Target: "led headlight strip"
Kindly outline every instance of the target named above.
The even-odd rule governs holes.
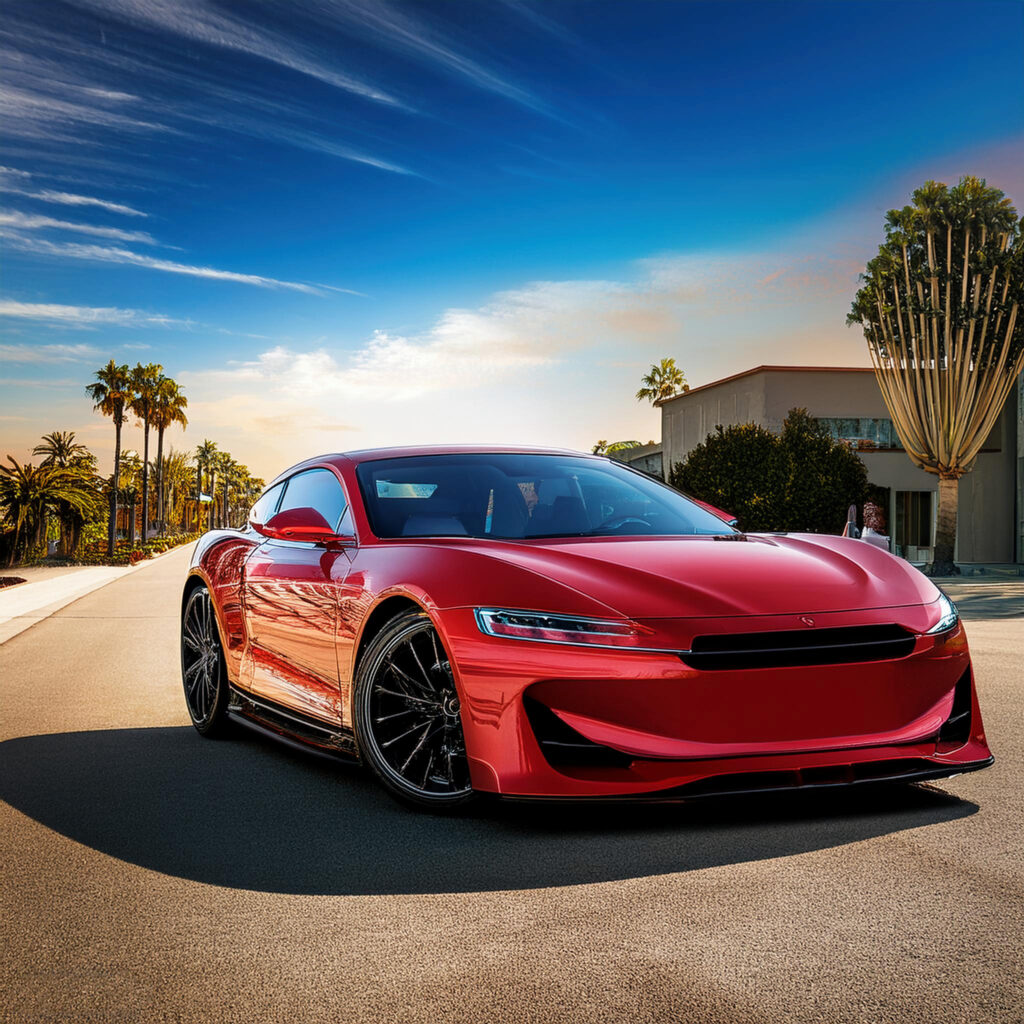
[[[491,636],[550,643],[623,648],[642,648],[642,639],[654,634],[652,630],[627,620],[608,620],[505,609],[479,608],[474,611],[480,631]]]
[[[959,619],[959,614],[955,604],[941,591],[937,603],[941,617],[938,622],[926,631],[926,635],[940,634],[949,631],[955,627]]]

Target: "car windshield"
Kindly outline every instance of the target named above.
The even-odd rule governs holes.
[[[514,539],[556,537],[729,534],[737,531],[670,487],[613,461],[562,455],[498,453],[490,454],[453,454],[402,457],[361,462],[356,471],[372,530],[378,537],[449,536]]]

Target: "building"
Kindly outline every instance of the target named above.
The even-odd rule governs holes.
[[[826,424],[835,437],[854,443],[866,466],[870,483],[888,490],[886,518],[896,552],[913,561],[931,561],[937,506],[937,477],[914,466],[902,448],[871,368],[835,367],[759,366],[662,401],[662,475],[667,478],[673,465],[682,460],[718,426],[752,422],[778,433],[790,408],[802,407]],[[1022,375],[970,472],[960,479],[957,560],[961,562],[1024,563],[1024,379]],[[644,445],[644,463],[655,466],[657,453]]]

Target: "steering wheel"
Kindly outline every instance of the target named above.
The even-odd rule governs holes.
[[[593,529],[596,531],[605,530],[614,530],[630,523],[639,524],[649,528],[651,524],[645,520],[636,516],[629,515],[617,516],[603,522]]]

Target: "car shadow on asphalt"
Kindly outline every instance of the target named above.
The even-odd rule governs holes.
[[[494,800],[472,817],[437,817],[406,810],[392,801],[359,766],[323,761],[243,731],[221,742],[203,740],[190,726],[63,733],[19,738],[0,743],[0,797],[27,816],[84,845],[127,862],[178,877],[233,888],[291,894],[403,894],[488,891],[574,885],[664,874],[803,853],[957,819],[977,812],[977,806],[932,787],[897,785],[861,789],[712,799],[684,804],[516,804]]]

